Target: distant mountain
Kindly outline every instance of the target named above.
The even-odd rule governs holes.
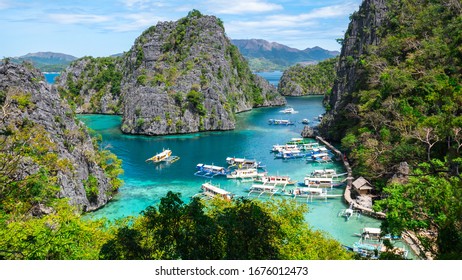
[[[59,53],[49,52],[38,52],[36,53],[29,53],[25,55],[18,57],[13,58],[12,61],[17,63],[21,63],[23,61],[29,61],[36,67],[43,72],[59,72],[66,68],[73,61],[78,58],[71,55]]]
[[[274,42],[270,42],[260,39],[237,39],[231,41],[249,62],[250,66],[253,71],[283,70],[298,63],[307,64],[313,64],[326,59],[334,57],[340,54],[338,51],[330,51],[319,47],[309,48],[302,50],[293,48]]]

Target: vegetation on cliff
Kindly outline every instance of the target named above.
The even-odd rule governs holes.
[[[462,9],[460,1],[392,0],[366,0],[359,11],[351,16],[352,22],[345,36],[338,73],[339,77],[330,100],[331,111],[324,119],[321,131],[332,139],[341,139],[342,145],[348,152],[356,174],[369,178],[379,187],[386,198],[378,203],[376,208],[387,211],[387,220],[383,225],[387,231],[398,233],[402,230],[414,230],[425,248],[439,258],[460,258],[462,254],[462,198],[460,173],[462,133],[462,69],[462,38],[459,31],[462,27]],[[401,162],[408,162],[411,168],[410,178],[390,180],[393,176],[402,177],[396,169]]]
[[[73,62],[58,78],[59,89],[60,95],[67,100],[77,113],[93,113],[116,114],[120,114],[122,105],[121,90],[122,73],[121,68],[121,57],[106,57],[100,58],[84,57]]]
[[[305,66],[301,65],[296,65],[291,67],[284,71],[278,86],[278,90],[282,95],[287,96],[321,95],[328,95],[332,89],[336,76],[336,67],[338,58],[331,58],[312,65]]]
[[[91,139],[84,125],[74,119],[74,114],[53,88],[43,81],[43,75],[30,64],[14,65],[5,60],[0,66],[0,240],[0,259],[81,258],[90,251],[90,247],[77,249],[72,240],[78,243],[78,239],[85,236],[96,228],[96,223],[79,221],[75,213],[97,209],[105,204],[117,191],[121,184],[119,177],[122,171],[120,160],[107,150],[99,149],[97,139]],[[99,238],[93,236],[95,242]]]

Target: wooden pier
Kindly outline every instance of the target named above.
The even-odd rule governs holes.
[[[382,212],[375,212],[373,209],[367,208],[356,203],[351,197],[351,192],[353,179],[353,175],[351,167],[344,154],[337,149],[332,145],[321,137],[316,135],[316,140],[322,143],[331,150],[342,160],[345,167],[347,171],[347,185],[345,189],[344,195],[344,199],[348,205],[352,205],[353,209],[357,210],[361,210],[362,214],[366,214],[375,218],[384,219],[386,218],[386,214]]]

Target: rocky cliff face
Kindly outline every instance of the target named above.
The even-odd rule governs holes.
[[[235,114],[255,107],[284,105],[286,101],[267,81],[251,73],[247,63],[236,48],[225,35],[222,21],[212,16],[204,16],[197,11],[192,11],[185,17],[176,22],[162,22],[146,30],[135,42],[132,48],[118,60],[114,59],[111,65],[105,64],[100,67],[95,66],[95,62],[87,58],[75,62],[62,76],[59,82],[62,94],[76,104],[77,112],[96,113],[123,113],[123,121],[121,129],[124,133],[152,135],[160,135],[215,130],[229,130],[235,128]],[[101,69],[110,69],[117,78],[111,80],[101,73]]]
[[[361,55],[365,54],[369,48],[378,45],[380,41],[380,37],[378,33],[386,18],[387,8],[385,0],[364,0],[358,12],[355,12],[351,17],[351,21],[344,37],[337,72],[337,76],[331,94],[328,99],[330,109],[324,117],[320,127],[320,132],[326,137],[335,140],[341,139],[346,122],[354,122],[357,120],[349,118],[349,111],[355,108],[349,104],[355,103],[353,93],[361,83],[362,75],[360,64]]]
[[[74,108],[77,113],[117,114],[121,114],[121,91],[120,89],[122,76],[121,67],[121,59],[117,57],[106,57],[102,58],[84,57],[73,62],[71,66],[62,71],[56,82],[61,96],[65,97]]]
[[[69,198],[71,204],[80,206],[81,210],[86,211],[97,209],[106,203],[111,197],[114,191],[101,165],[101,158],[85,127],[75,119],[74,114],[65,101],[60,98],[55,87],[48,85],[44,80],[43,75],[30,64],[22,65],[14,65],[10,63],[0,64],[0,88],[2,109],[0,127],[3,136],[10,135],[4,143],[8,143],[16,147],[18,143],[10,142],[14,139],[24,139],[17,142],[22,144],[29,149],[19,148],[11,151],[19,162],[18,169],[7,175],[18,180],[41,174],[47,174],[40,182],[46,184],[53,184],[58,187],[56,196],[63,198]]]
[[[136,40],[134,45],[125,57],[124,68],[126,72],[122,84],[124,95],[124,106],[122,131],[126,133],[156,135],[215,130],[225,130],[234,129],[235,125],[234,114],[240,112],[249,110],[254,107],[278,105],[285,105],[285,100],[264,80],[251,73],[246,62],[226,36],[221,21],[212,16],[202,16],[199,12],[194,12],[176,22],[162,22],[147,30]]]

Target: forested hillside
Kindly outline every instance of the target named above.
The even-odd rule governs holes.
[[[317,64],[304,66],[302,65],[296,65],[285,70],[278,85],[278,90],[282,95],[287,96],[321,95],[325,94],[329,94],[332,89],[336,75],[336,67],[338,58],[330,58]]]
[[[387,211],[387,219],[383,226],[389,231],[397,233],[405,229],[414,230],[425,248],[438,258],[462,258],[462,187],[460,173],[462,138],[462,35],[462,3],[457,0],[428,1],[424,0],[365,0],[360,10],[351,16],[351,22],[344,39],[337,77],[330,99],[330,110],[321,124],[321,132],[330,139],[340,140],[353,164],[354,172],[371,180],[382,192],[383,199],[375,207]],[[410,169],[409,176],[398,169],[402,162],[408,162]]]

